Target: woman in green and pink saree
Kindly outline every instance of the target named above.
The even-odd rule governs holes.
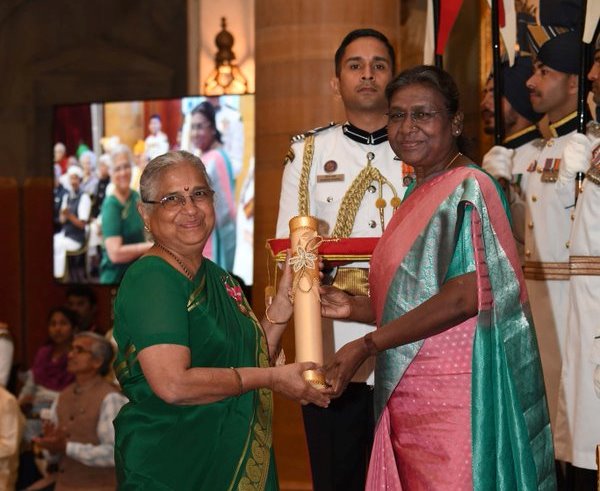
[[[334,317],[369,319],[377,323],[378,330],[341,348],[327,370],[327,378],[337,393],[343,391],[355,368],[368,356],[377,354],[375,393],[376,432],[366,489],[409,490],[555,489],[554,459],[548,414],[538,352],[524,282],[510,226],[506,201],[497,183],[460,152],[458,143],[464,117],[458,108],[458,89],[447,72],[427,65],[404,71],[388,85],[389,117],[388,132],[391,146],[400,159],[416,168],[416,181],[373,252],[370,275],[370,297],[351,297],[328,287],[322,288],[323,315]]]

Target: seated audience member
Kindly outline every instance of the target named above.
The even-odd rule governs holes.
[[[14,491],[16,482],[19,460],[20,443],[22,438],[22,434],[25,421],[14,396],[5,389],[0,386],[0,490],[7,491]]]
[[[92,208],[92,217],[97,218],[100,214],[102,204],[108,192],[109,185],[111,181],[110,177],[111,159],[109,154],[102,154],[98,160],[97,167],[97,172],[98,182],[97,189]]]
[[[76,313],[79,321],[78,326],[80,331],[86,331],[99,332],[100,330],[96,323],[97,303],[97,298],[95,292],[90,286],[81,284],[82,285],[73,285],[68,288],[66,294],[66,307]]]
[[[49,341],[37,351],[31,370],[28,372],[26,381],[19,395],[18,400],[23,412],[28,418],[25,437],[28,442],[34,436],[39,434],[41,429],[41,423],[39,419],[40,411],[51,406],[60,391],[72,382],[74,378],[67,370],[67,354],[72,341],[73,335],[78,326],[77,315],[65,307],[56,307],[50,311],[48,318],[48,329]]]
[[[91,211],[91,200],[88,194],[84,193],[81,188],[81,184],[83,177],[83,171],[77,166],[70,166],[67,172],[69,177],[70,189],[69,193],[64,195],[61,204],[59,215],[59,220],[63,225],[62,230],[54,235],[54,278],[62,278],[65,276],[66,261],[66,252],[78,250],[84,245],[86,238],[86,226],[89,220]]]
[[[61,392],[50,410],[49,422],[45,424],[43,436],[36,438],[34,442],[58,459],[58,471],[56,475],[55,491],[66,490],[108,491],[117,488],[114,467],[114,429],[112,423],[120,409],[128,401],[116,388],[105,380],[113,355],[113,350],[110,343],[100,335],[90,332],[81,332],[75,336],[68,357],[68,371],[75,376],[75,381]]]
[[[100,266],[100,284],[114,284],[119,283],[128,266],[150,248],[152,243],[145,241],[144,230],[144,225],[137,209],[139,194],[131,188],[132,164],[132,157],[130,149],[125,145],[119,143],[111,153],[112,166],[111,179],[114,186],[113,193],[105,198],[102,207],[102,231],[103,245],[102,258]]]
[[[60,168],[62,174],[66,173],[68,163],[68,159],[66,153],[66,148],[64,144],[58,141],[54,146],[54,164],[57,164]]]
[[[104,153],[98,160],[97,170],[98,182],[96,194],[93,200],[91,216],[92,216],[89,227],[88,256],[90,267],[90,276],[93,281],[98,279],[99,275],[99,268],[101,257],[102,236],[101,227],[101,208],[106,196],[112,192],[112,188],[110,175],[110,171],[112,164],[110,155]]]
[[[6,387],[9,381],[12,364],[14,349],[14,345],[12,337],[8,328],[8,324],[4,322],[0,321],[0,387]]]
[[[86,150],[80,155],[79,160],[80,165],[83,171],[83,177],[80,188],[91,197],[95,197],[98,185],[98,178],[96,174],[96,156],[91,150]]]
[[[61,172],[60,167],[55,164],[54,171],[53,205],[53,228],[55,234],[60,232],[63,225],[60,220],[60,216],[61,208],[64,196],[68,195],[68,191],[61,182]]]

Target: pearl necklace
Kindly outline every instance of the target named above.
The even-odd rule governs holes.
[[[188,268],[181,259],[180,259],[170,250],[158,242],[155,242],[155,246],[156,246],[174,259],[182,269],[183,271],[190,281],[193,281],[194,277],[194,276]]]

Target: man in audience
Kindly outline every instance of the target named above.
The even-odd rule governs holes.
[[[96,322],[97,304],[97,299],[94,290],[88,285],[81,284],[69,287],[66,293],[66,307],[78,314],[79,318],[79,327],[81,331],[90,331],[102,334]]]
[[[596,477],[595,447],[600,442],[600,305],[600,122],[597,118],[588,125],[586,134],[573,133],[565,146],[557,184],[558,195],[567,197],[566,206],[572,205],[577,173],[586,173],[582,191],[577,200],[570,240],[570,269],[569,296],[566,335],[561,384],[565,403],[560,405],[557,418],[559,431],[556,450],[558,458],[573,465],[567,475],[569,489],[580,490],[595,489]],[[588,74],[590,80],[595,103],[600,105],[600,35],[595,44],[594,62]]]
[[[54,235],[54,278],[63,278],[65,274],[66,260],[66,252],[76,250],[82,247],[86,238],[86,234],[85,229],[90,217],[91,211],[91,199],[88,194],[84,193],[80,187],[83,177],[83,173],[80,167],[75,165],[70,167],[67,172],[69,177],[70,187],[69,193],[64,195],[60,210],[59,219],[63,226],[62,230],[58,233]]]
[[[43,435],[33,441],[59,459],[55,491],[83,489],[97,491],[114,491],[116,484],[114,468],[114,430],[112,422],[127,399],[102,377],[107,374],[113,353],[110,343],[96,333],[83,332],[76,335],[69,355],[68,370],[75,375],[75,382],[62,391],[50,411],[49,418],[50,422],[45,425]]]
[[[14,396],[5,389],[4,387],[0,386],[0,490],[7,491],[14,491],[17,479],[17,475],[19,460],[19,454],[25,419]]]
[[[68,158],[66,154],[66,148],[64,144],[59,142],[54,145],[53,151],[54,153],[54,164],[60,168],[60,173],[63,174],[66,172],[68,165]]]

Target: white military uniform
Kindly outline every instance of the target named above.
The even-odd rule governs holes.
[[[563,150],[568,140],[568,136],[576,130],[576,111],[549,127],[555,136],[547,140],[538,140],[540,150],[536,158],[526,170],[527,175],[525,221],[525,277],[538,341],[555,444],[557,444],[561,432],[557,426],[557,412],[562,361],[565,351],[565,343],[569,278],[569,238],[571,227],[571,210],[558,195],[556,181]]]
[[[527,182],[529,175],[527,169],[531,163],[536,159],[539,153],[539,145],[538,140],[542,135],[534,124],[516,133],[505,138],[503,146],[507,148],[514,149],[514,154],[512,158],[510,204],[514,236],[522,264],[524,261],[524,257],[526,201],[525,191],[527,188]]]
[[[299,191],[307,138],[312,133],[314,137],[314,151],[308,179],[308,200],[309,213],[319,219],[320,233],[325,236],[332,235],[343,198],[357,176],[367,165],[369,152],[373,154],[371,163],[394,187],[399,198],[403,198],[406,188],[403,184],[402,163],[397,160],[388,142],[385,127],[371,135],[347,123],[322,128],[294,138],[287,157],[283,177],[276,237],[289,237],[289,220],[299,214]],[[369,186],[363,196],[349,237],[379,237],[382,233],[382,219],[376,204],[380,190],[387,204],[383,211],[383,222],[387,225],[393,213],[390,202],[394,195],[391,187],[374,181]],[[323,325],[324,347],[324,363],[328,362],[336,351],[349,342],[363,336],[373,330],[374,326],[351,322],[336,321],[330,322],[324,319]],[[353,381],[373,384],[374,357],[371,357],[355,374]],[[351,263],[349,267],[368,268],[368,263]]]
[[[593,150],[592,165],[584,182],[584,190],[577,202],[570,243],[570,259],[571,273],[569,299],[567,332],[562,372],[562,387],[564,398],[559,406],[556,450],[558,459],[570,462],[576,467],[596,470],[595,448],[600,442],[600,400],[596,395],[594,388],[594,371],[600,363],[600,162],[600,144]],[[600,124],[592,123],[588,128],[588,135],[592,134],[596,138],[600,138]]]

